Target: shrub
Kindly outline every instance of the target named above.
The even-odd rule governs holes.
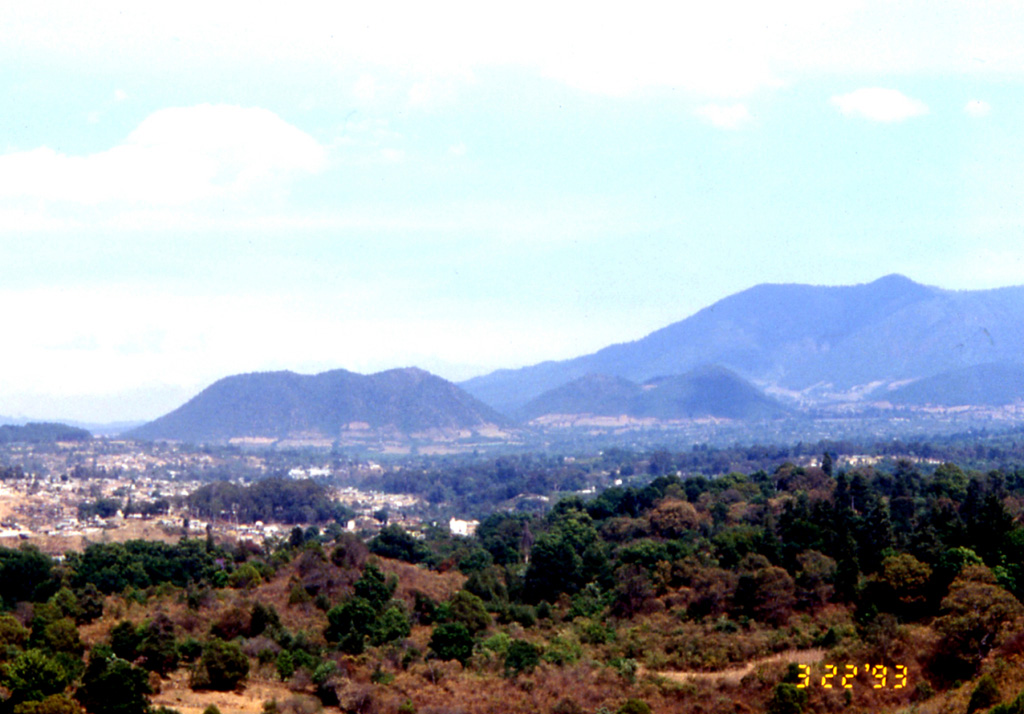
[[[616,714],[651,714],[650,706],[644,700],[633,698],[628,698],[625,702],[617,711]]]
[[[41,701],[29,701],[16,705],[13,709],[13,714],[85,714],[80,704],[65,694],[61,693],[49,696]]]
[[[539,662],[540,652],[536,646],[526,640],[516,639],[510,642],[505,659],[505,669],[506,675],[515,675],[521,672],[531,672]]]
[[[807,692],[790,683],[780,683],[774,688],[772,696],[768,703],[766,710],[767,714],[801,714],[807,702]]]
[[[1008,703],[999,704],[990,709],[989,714],[1024,714],[1024,694],[1019,694],[1012,702]]]
[[[228,583],[232,588],[248,590],[256,586],[262,581],[262,577],[260,573],[252,564],[244,563],[232,572],[228,577]]]
[[[202,643],[192,637],[187,637],[177,645],[178,654],[181,661],[188,662],[194,662],[202,653]]]
[[[282,650],[278,655],[276,659],[276,667],[278,674],[283,682],[291,678],[295,671],[295,665],[294,660],[291,654],[288,650]]]
[[[967,713],[970,714],[980,709],[984,709],[990,707],[998,702],[1000,698],[1000,692],[993,678],[990,674],[985,674],[979,679],[977,684],[973,691],[968,704]]]

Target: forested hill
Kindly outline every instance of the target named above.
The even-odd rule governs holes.
[[[541,394],[590,374],[603,374],[640,382],[659,376],[683,374],[703,364],[719,364],[760,385],[807,391],[806,397],[877,383],[884,385],[929,377],[949,370],[989,363],[1024,364],[1024,287],[958,292],[921,285],[896,274],[866,284],[840,287],[762,284],[724,299],[688,317],[633,342],[610,346],[592,354],[561,362],[547,362],[516,370],[502,370],[461,383],[473,395],[498,409],[513,411]]]
[[[43,443],[83,441],[93,437],[87,430],[60,423],[29,423],[24,425],[13,425],[7,424],[0,426],[0,443],[24,442],[29,443]]]
[[[335,438],[346,429],[391,430],[407,434],[432,430],[459,430],[506,424],[507,419],[451,383],[419,369],[397,369],[366,376],[343,370],[335,370],[313,375],[279,372],[238,375],[219,380],[177,410],[127,433],[130,438],[210,442],[246,437],[284,438],[296,434]]]

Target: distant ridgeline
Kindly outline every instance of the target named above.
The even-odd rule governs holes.
[[[11,425],[0,425],[0,444],[5,444],[18,442],[33,443],[48,443],[65,441],[86,441],[92,438],[91,433],[85,429],[74,427],[59,423],[29,423],[23,426]]]

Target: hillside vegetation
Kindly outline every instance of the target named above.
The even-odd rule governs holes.
[[[794,712],[887,712],[914,706],[921,712],[1016,711],[1023,699],[1024,615],[1024,472],[969,472],[945,463],[926,476],[905,460],[890,472],[868,468],[834,473],[827,454],[820,467],[779,466],[774,470],[709,478],[660,475],[644,485],[608,489],[589,500],[565,498],[544,514],[496,513],[483,521],[472,539],[430,529],[422,541],[391,525],[367,543],[339,529],[294,528],[287,539],[265,546],[211,542],[96,544],[58,564],[32,548],[0,549],[0,595],[8,612],[0,617],[2,710],[13,712],[144,712],[155,703],[197,714],[221,692],[264,692],[268,698],[239,707],[252,711],[312,713],[322,706],[349,712]]]

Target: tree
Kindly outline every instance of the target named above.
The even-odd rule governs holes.
[[[397,603],[385,609],[374,623],[370,635],[371,643],[376,646],[403,639],[409,636],[411,632],[411,623],[405,609]]]
[[[24,545],[16,550],[0,547],[0,595],[7,606],[13,608],[18,601],[38,601],[40,594],[45,598],[53,591],[51,578],[53,565],[52,559],[41,552],[35,546]]]
[[[146,714],[149,710],[149,703],[147,697],[151,692],[147,672],[116,656],[108,648],[95,648],[90,655],[89,663],[75,696],[91,714]]]
[[[457,660],[463,664],[468,660],[472,653],[473,645],[473,639],[468,630],[462,623],[444,623],[435,627],[428,645],[438,658],[444,660]]]
[[[81,656],[84,648],[80,639],[77,626],[71,618],[61,618],[45,626],[39,644],[49,651],[56,653],[66,653],[77,658]]]
[[[391,599],[397,586],[397,582],[386,578],[381,570],[374,563],[367,563],[360,578],[354,585],[354,592],[356,596],[366,601],[375,612],[380,612]]]
[[[131,622],[127,620],[123,620],[111,628],[109,634],[110,646],[114,654],[119,657],[126,660],[131,661],[135,659],[137,655],[137,648],[141,638],[135,625]]]
[[[562,593],[572,594],[578,590],[583,569],[583,562],[579,551],[575,549],[570,541],[555,534],[549,533],[539,537],[533,546],[530,563],[525,578],[526,598],[534,602],[545,600],[553,601]]]
[[[735,596],[735,600],[745,614],[758,620],[777,626],[786,622],[791,614],[796,601],[794,580],[783,568],[770,566],[762,567],[740,577]]]
[[[514,639],[509,644],[505,659],[505,669],[506,675],[532,671],[540,661],[540,651],[536,646],[526,640]]]
[[[429,550],[424,543],[416,539],[398,525],[388,525],[381,529],[378,535],[370,541],[369,545],[371,552],[382,557],[392,558],[415,564],[424,561],[429,554]]]
[[[982,660],[997,643],[1002,626],[1022,614],[1021,605],[1012,595],[997,585],[991,572],[983,566],[967,566],[951,586],[950,593],[942,602],[942,613],[935,623],[935,629],[942,636],[935,660],[935,670],[950,679],[966,679],[973,675]]]
[[[7,613],[0,615],[0,657],[5,649],[12,648],[21,648],[28,640],[30,633],[14,616]]]
[[[366,638],[370,636],[373,631],[377,616],[376,610],[365,598],[356,596],[340,605],[333,608],[327,612],[328,625],[325,631],[325,637],[329,643],[338,643],[340,649],[350,654],[359,654],[363,652]]]
[[[792,683],[780,683],[774,688],[772,696],[768,703],[766,710],[769,714],[801,714],[807,702],[807,690],[798,688]]]
[[[458,590],[447,603],[450,621],[462,623],[470,633],[474,635],[488,628],[491,624],[491,618],[481,598],[465,590]]]
[[[884,558],[877,582],[879,586],[879,605],[884,609],[904,617],[917,618],[923,614],[928,592],[928,586],[932,576],[932,569],[908,553],[900,553]]]
[[[700,517],[693,505],[685,501],[671,498],[665,498],[650,513],[649,518],[655,533],[663,537],[671,539],[678,538],[695,529],[700,523]]]
[[[3,669],[2,682],[11,692],[10,704],[16,704],[24,701],[41,700],[47,696],[63,692],[72,679],[72,675],[61,663],[58,659],[51,657],[39,649],[30,649],[20,654]]]
[[[166,614],[161,612],[150,621],[141,626],[137,631],[139,642],[137,646],[137,654],[142,660],[142,665],[148,670],[164,674],[168,673],[177,667],[179,658],[175,635],[173,622]]]
[[[228,691],[237,687],[248,675],[249,662],[239,645],[233,642],[226,642],[218,638],[212,638],[206,645],[192,681],[192,689],[206,689]]]

